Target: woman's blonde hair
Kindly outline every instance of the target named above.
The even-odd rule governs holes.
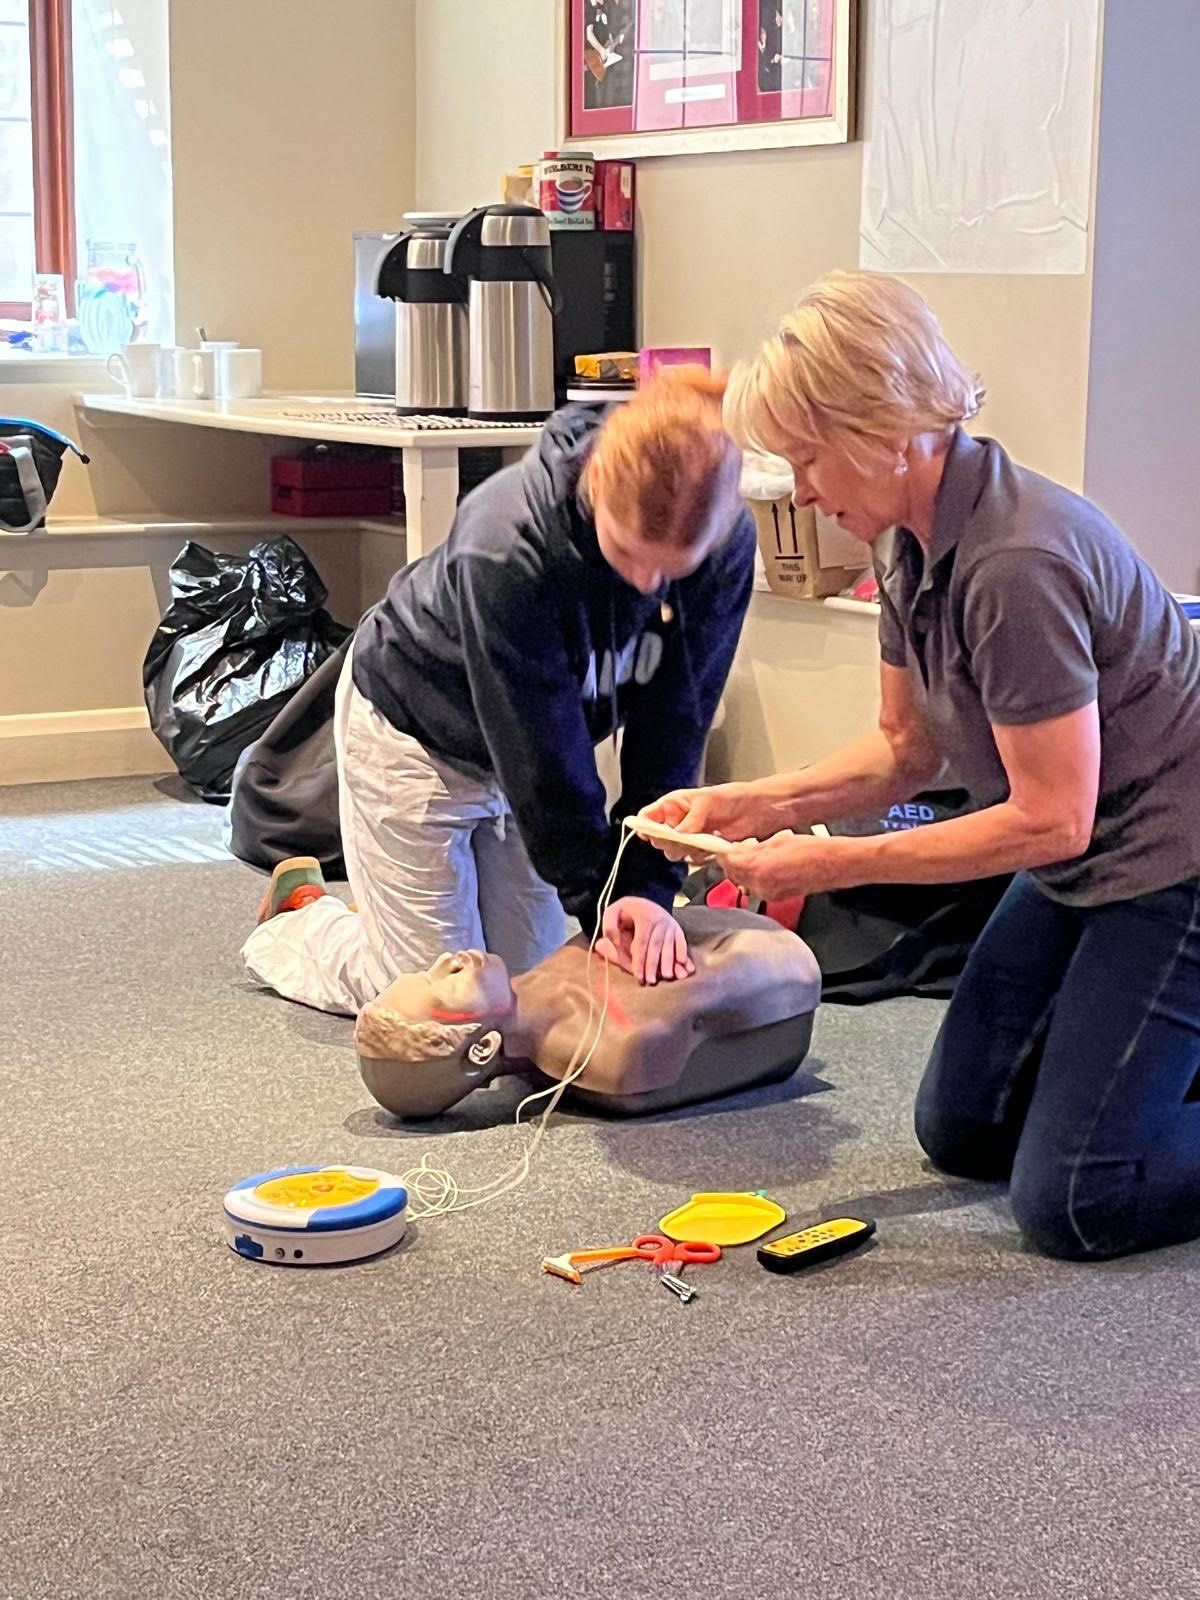
[[[725,379],[696,365],[663,370],[606,419],[589,462],[585,488],[593,505],[601,501],[613,516],[635,526],[646,540],[687,549],[708,525],[708,508],[726,483],[736,493],[738,452],[725,429],[721,404],[725,389]]]
[[[894,452],[897,442],[925,432],[943,432],[977,415],[985,394],[981,381],[951,351],[929,306],[914,290],[893,277],[857,272],[834,272],[815,282],[753,358],[738,365],[729,378],[723,413],[732,437],[749,447],[794,460],[798,447],[832,443],[861,467],[868,457]]]

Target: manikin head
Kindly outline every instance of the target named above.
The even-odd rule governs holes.
[[[410,1116],[435,1115],[495,1074],[502,1064],[499,1028],[514,1009],[515,1000],[505,965],[500,958],[474,949],[441,955],[427,971],[402,975],[360,1013],[354,1033],[361,1073],[373,1096],[391,1111]]]

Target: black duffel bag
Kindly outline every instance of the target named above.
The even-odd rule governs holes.
[[[242,754],[234,772],[225,844],[237,858],[251,866],[268,872],[281,861],[300,854],[317,858],[327,879],[345,879],[339,819],[339,792],[334,733],[334,710],[337,685],[353,635],[311,675],[282,708],[261,737]]]
[[[822,1000],[856,1005],[904,995],[950,997],[972,948],[1012,878],[1005,874],[981,880],[933,885],[869,885],[808,895],[797,910],[795,901],[770,906],[752,901],[749,907],[786,922],[810,945],[822,971]],[[921,827],[968,814],[976,808],[964,789],[928,792],[907,803],[893,806],[886,813],[828,826],[831,836],[869,836]],[[715,862],[690,876],[683,887],[688,898],[714,904],[748,904],[725,879]]]
[[[0,536],[22,536],[44,528],[47,509],[58,483],[64,454],[70,449],[86,466],[89,459],[69,438],[41,424],[26,419],[4,418],[0,420]]]

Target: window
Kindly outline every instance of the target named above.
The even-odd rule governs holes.
[[[35,272],[62,275],[66,313],[78,317],[69,327],[69,349],[105,355],[136,335],[170,341],[173,325],[173,285],[167,13],[166,0],[0,0],[0,319],[29,323]],[[0,332],[3,341],[20,342],[16,331]]]
[[[68,0],[0,0],[0,315],[29,318],[34,271],[61,273],[68,288],[73,278],[70,34]]]

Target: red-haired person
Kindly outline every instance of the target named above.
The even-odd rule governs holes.
[[[667,791],[695,783],[707,733],[731,664],[752,586],[755,542],[752,520],[739,496],[740,455],[722,426],[722,381],[691,368],[662,375],[607,415],[576,407],[557,412],[524,460],[487,480],[463,501],[445,544],[401,570],[359,627],[337,695],[336,736],[343,846],[356,913],[327,892],[315,863],[300,857],[277,868],[260,923],[242,951],[252,977],[287,997],[326,1010],[354,1014],[401,973],[425,970],[443,952],[477,948],[502,956],[512,974],[526,971],[564,942],[567,915],[594,931],[599,896],[615,859],[622,820]],[[636,839],[626,849],[597,948],[646,984],[686,977],[692,969],[685,940],[671,910],[682,869]],[[595,752],[622,729],[620,797],[609,812]]]

